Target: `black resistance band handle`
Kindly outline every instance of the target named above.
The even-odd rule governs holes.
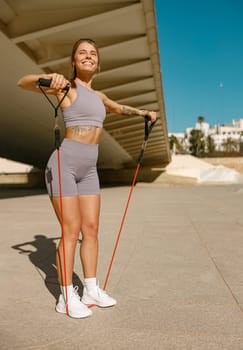
[[[43,94],[49,102],[53,108],[55,113],[54,117],[56,120],[56,118],[58,114],[58,109],[66,96],[69,90],[70,86],[71,85],[67,84],[63,91],[65,91],[62,98],[57,105],[54,105],[54,104],[50,98],[48,96],[45,91],[42,87],[50,87],[51,83],[51,79],[38,78],[37,84]],[[61,143],[61,139],[60,126],[59,128],[57,121],[54,128],[55,142],[55,146],[58,150],[59,148]]]
[[[146,115],[144,118],[145,123],[144,130],[144,140],[141,149],[140,154],[138,158],[137,163],[140,164],[142,163],[143,156],[146,148],[149,136],[156,122],[156,120],[152,123],[151,123],[149,127],[149,122],[151,119],[149,115]]]
[[[45,87],[50,87],[52,79],[49,79],[39,78],[37,84],[38,82],[38,86]],[[66,91],[68,91],[70,87],[70,86],[68,83],[64,88],[63,90]]]
[[[60,129],[57,125],[54,129],[55,143],[56,150],[57,148],[58,150],[61,144],[61,134]]]
[[[144,117],[145,121],[145,128],[144,133],[145,131],[144,137],[144,141],[147,141],[150,133],[151,133],[152,130],[157,120],[156,120],[152,123],[151,123],[149,127],[149,122],[151,119],[149,115],[147,115]]]

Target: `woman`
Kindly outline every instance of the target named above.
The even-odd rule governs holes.
[[[50,87],[44,88],[47,94],[55,95],[59,102],[63,98],[64,88],[69,84],[70,88],[61,105],[65,128],[65,137],[60,147],[62,189],[63,235],[65,246],[65,257],[63,253],[63,239],[60,240],[56,255],[57,269],[61,292],[56,308],[56,312],[65,313],[74,318],[81,318],[90,316],[92,312],[87,305],[92,304],[102,307],[108,307],[116,305],[116,300],[111,297],[97,285],[96,277],[98,253],[98,231],[100,208],[100,189],[96,166],[98,154],[98,146],[101,135],[103,123],[107,111],[122,115],[137,115],[142,116],[149,115],[152,122],[156,120],[156,113],[138,109],[116,103],[102,93],[92,89],[91,84],[94,76],[99,70],[100,65],[98,48],[93,40],[87,39],[80,39],[74,44],[71,57],[73,76],[70,82],[63,75],[55,74],[26,75],[19,80],[18,84],[21,88],[37,92],[41,91],[36,84],[39,78],[51,80]],[[58,179],[57,151],[54,151],[47,164],[45,175],[47,190],[59,222],[61,222],[60,211],[60,199]],[[81,300],[72,283],[75,251],[80,232],[82,236],[80,255],[84,277],[83,295]]]

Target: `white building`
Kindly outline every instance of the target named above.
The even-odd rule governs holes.
[[[172,135],[176,136],[186,151],[189,151],[190,142],[189,141],[191,132],[193,129],[200,130],[203,132],[205,138],[211,136],[214,141],[215,145],[215,151],[226,151],[226,145],[231,143],[231,150],[238,152],[240,151],[240,146],[243,141],[243,119],[233,119],[231,123],[227,124],[215,125],[214,127],[210,127],[209,123],[203,122],[201,123],[197,122],[194,128],[186,128],[184,132],[184,136],[180,133],[175,133]]]
[[[209,129],[209,133],[215,142],[216,150],[220,151],[224,151],[227,143],[228,142],[229,144],[229,140],[231,140],[232,146],[232,150],[236,151],[240,151],[240,145],[243,141],[243,119],[240,119],[236,120],[232,120],[232,123],[227,124],[217,125],[212,128]]]

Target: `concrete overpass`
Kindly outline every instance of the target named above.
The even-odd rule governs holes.
[[[30,73],[59,72],[70,77],[70,53],[73,42],[82,37],[89,37],[94,39],[100,49],[101,63],[101,71],[94,80],[94,88],[99,89],[116,101],[143,109],[149,109],[158,111],[159,119],[151,135],[144,157],[144,164],[162,167],[170,162],[170,158],[161,75],[154,0],[130,0],[103,1],[95,0],[51,0],[32,1],[28,0],[0,0],[0,44],[2,53],[0,57],[1,90],[0,129],[0,156],[34,165],[43,168],[54,146],[53,133],[54,120],[52,109],[43,96],[19,89],[15,84],[22,75]],[[129,164],[133,164],[139,153],[143,137],[143,121],[141,117],[125,117],[109,114],[106,119],[100,149],[100,155],[98,165],[100,169],[123,169]]]

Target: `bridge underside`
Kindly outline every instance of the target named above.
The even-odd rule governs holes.
[[[149,0],[134,1],[130,0],[105,1],[91,0],[50,1],[0,0],[0,42],[2,54],[0,58],[0,72],[2,80],[0,117],[1,121],[0,135],[1,141],[0,156],[34,165],[42,169],[54,147],[53,129],[54,125],[53,110],[43,96],[19,89],[15,84],[22,75],[30,73],[59,72],[70,78],[70,54],[73,43],[81,37],[89,37],[95,40],[100,49],[101,63],[101,71],[95,79],[93,87],[100,90],[118,102],[144,109],[157,110],[159,118],[149,140],[144,158],[144,164],[162,166],[170,162],[160,65],[154,2]],[[142,117],[129,117],[108,114],[105,123],[100,148],[100,154],[98,164],[99,169],[123,169],[134,163],[140,151],[144,132],[144,123]]]

